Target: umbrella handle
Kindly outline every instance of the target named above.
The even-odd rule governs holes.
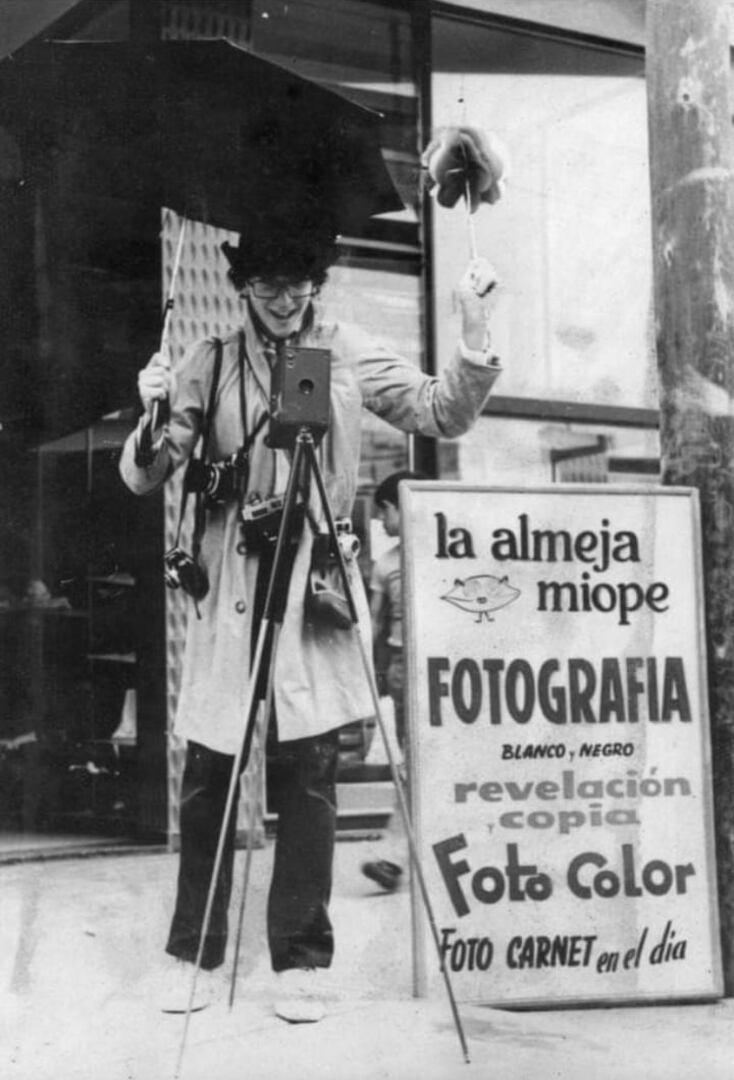
[[[168,293],[164,307],[159,352],[164,357],[169,359],[168,367],[170,367],[170,359],[168,355],[171,315],[175,302],[175,287],[181,261],[187,223],[187,218],[182,218]],[[154,402],[151,421],[151,428],[154,432],[161,423],[166,421],[169,408],[168,399]]]

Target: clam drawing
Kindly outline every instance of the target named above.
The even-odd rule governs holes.
[[[491,612],[511,604],[520,594],[520,590],[509,584],[507,576],[501,578],[488,574],[483,574],[461,579],[455,579],[453,587],[441,598],[461,609],[477,616],[475,621],[481,623],[484,618],[489,622],[493,621]]]

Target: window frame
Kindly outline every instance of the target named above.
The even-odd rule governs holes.
[[[428,145],[432,129],[433,28],[437,19],[448,19],[453,21],[552,42],[585,47],[630,58],[645,59],[645,49],[637,44],[561,28],[557,28],[517,17],[471,9],[441,0],[431,0],[424,8],[425,18],[417,19],[414,12],[414,25],[420,36],[416,40],[416,53],[426,60],[421,66],[420,78],[416,75],[419,93],[422,146]],[[612,406],[559,399],[506,396],[494,393],[483,410],[483,415],[526,418],[545,421],[562,419],[584,424],[610,424],[625,427],[659,428],[659,410],[632,406]],[[430,199],[425,195],[422,204],[421,230],[425,258],[424,281],[427,308],[425,353],[427,371],[436,374],[437,352],[435,327],[434,280],[435,248]]]

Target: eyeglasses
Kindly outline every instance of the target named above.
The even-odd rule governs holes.
[[[310,297],[315,293],[310,279],[295,282],[269,281],[261,279],[253,279],[248,283],[253,295],[259,299],[275,299],[282,293],[286,293],[291,299],[296,300]]]

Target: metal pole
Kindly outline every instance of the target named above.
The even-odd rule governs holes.
[[[159,350],[160,355],[167,361],[166,366],[170,368],[170,327],[171,317],[175,302],[175,289],[183,251],[183,247],[187,229],[187,218],[181,218],[177,245],[166,302],[164,308]],[[151,424],[151,431],[155,432],[160,423],[166,418],[168,410],[168,402],[155,401],[153,405]]]
[[[252,862],[253,842],[252,834],[254,826],[258,788],[257,784],[258,776],[253,776],[251,793],[247,801],[246,819],[247,825],[247,846],[242,888],[239,907],[228,1004],[231,1011],[234,1002],[246,903]],[[251,754],[249,764],[258,775],[263,767],[266,756],[268,730],[273,708],[274,690],[274,663],[281,626],[276,623],[273,630],[266,697],[257,746],[257,757]]]
[[[189,996],[174,1074],[174,1080],[180,1077],[187,1040],[195,993],[214,902],[222,864],[227,835],[227,831],[234,807],[247,738],[245,736],[233,762],[228,790],[206,902],[199,939],[198,949],[191,980]],[[250,681],[245,715],[248,727],[253,721],[255,706],[255,696],[258,672],[262,663],[265,642],[268,630],[267,620],[263,619],[258,636],[255,656],[253,662],[254,677]]]
[[[406,834],[411,862],[416,878],[437,954],[438,961],[455,1027],[465,1062],[470,1063],[468,1047],[441,943],[436,921],[413,830],[408,806],[395,759],[390,746],[372,670],[370,666],[362,633],[359,624],[355,624],[355,628],[364,670],[369,683],[373,704],[396,792],[398,804]]]
[[[701,502],[709,673],[715,821],[725,994],[734,994],[734,617],[734,256],[734,148],[731,117],[729,4],[724,0],[649,0],[647,7],[647,70],[657,355],[660,390],[662,472],[664,483],[697,487]]]

